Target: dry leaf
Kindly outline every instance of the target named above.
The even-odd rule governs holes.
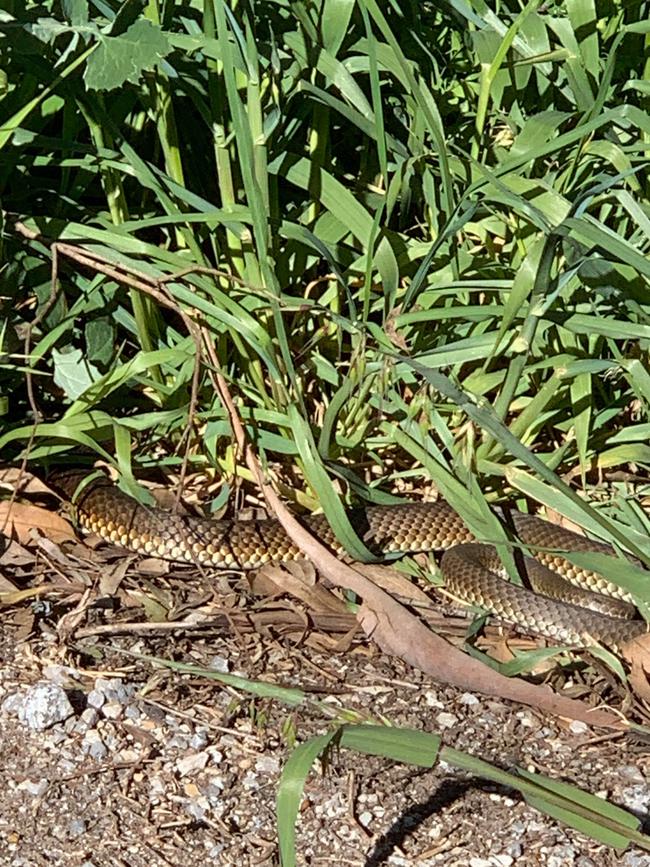
[[[18,588],[2,574],[0,574],[0,594],[17,592]]]
[[[58,543],[75,539],[75,533],[70,523],[64,518],[47,509],[27,504],[3,501],[0,505],[0,528],[3,534],[11,538],[15,538],[20,542],[26,544],[33,543],[34,539],[33,530],[37,530],[48,539]]]
[[[12,636],[13,640],[17,643],[21,642],[27,639],[32,632],[35,620],[35,615],[33,611],[30,607],[25,607],[16,611],[12,618],[14,629]]]
[[[355,568],[376,585],[392,595],[410,603],[430,608],[433,604],[431,597],[414,583],[410,578],[393,567],[385,565],[367,564],[356,564]]]
[[[635,695],[646,702],[650,702],[650,633],[646,633],[630,641],[623,647],[622,652],[631,669],[628,680]]]
[[[100,577],[99,586],[99,596],[112,596],[116,595],[119,587],[123,580],[131,562],[129,558],[118,560],[113,566],[104,566]]]
[[[384,330],[386,335],[393,344],[407,354],[409,354],[409,345],[405,337],[397,329],[396,324],[396,320],[401,312],[401,304],[391,310],[384,323]]]
[[[70,563],[69,557],[63,552],[58,544],[50,538],[44,536],[40,536],[37,541],[37,546],[40,551],[44,552],[46,556],[51,562],[60,564],[64,567],[68,567]]]
[[[501,636],[492,644],[490,651],[490,656],[497,661],[502,663],[506,663],[511,661],[515,658],[506,638],[507,637]]]
[[[144,609],[146,620],[150,622],[159,622],[163,623],[167,621],[168,617],[169,608],[153,597],[144,591],[133,589],[126,594],[130,601],[131,605],[135,604]]]
[[[6,548],[0,556],[0,566],[23,566],[34,562],[34,554],[14,540],[11,540]]]
[[[259,570],[261,581],[270,582],[276,589],[273,596],[278,592],[287,593],[301,600],[313,611],[345,612],[346,607],[344,602],[320,584],[314,583],[315,572],[312,563],[298,561],[281,565],[268,565]]]
[[[13,491],[19,486],[20,491],[32,494],[37,493],[51,493],[50,488],[36,477],[30,473],[17,467],[5,467],[0,470],[0,487]]]
[[[169,562],[157,557],[147,557],[138,561],[137,569],[138,573],[147,575],[153,577],[158,577],[169,574],[172,566]],[[128,561],[128,564],[136,558],[131,557]]]

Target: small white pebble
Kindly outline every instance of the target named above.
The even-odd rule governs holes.
[[[218,765],[223,761],[224,756],[223,752],[214,746],[210,746],[204,751],[208,753],[213,764]]]
[[[197,750],[201,750],[207,745],[208,741],[207,733],[204,728],[199,730],[197,730],[190,740],[190,748]]]
[[[442,712],[436,716],[436,720],[437,724],[442,728],[451,728],[459,722],[458,718],[453,714],[446,712]]]
[[[103,742],[99,733],[95,730],[91,728],[85,735],[82,742],[82,749],[94,759],[98,760],[103,759],[107,756],[108,752],[107,748]]]
[[[363,811],[358,818],[359,823],[364,827],[369,827],[371,823],[374,818],[373,814],[368,811]]]
[[[166,788],[165,781],[158,775],[152,775],[149,779],[148,784],[149,782],[150,797],[157,798],[165,794]]]
[[[82,713],[79,720],[85,728],[90,728],[94,727],[97,723],[99,717],[97,711],[91,707],[87,707]]]
[[[273,774],[278,774],[280,765],[278,758],[270,756],[262,756],[255,762],[255,768],[258,773]]]
[[[101,709],[105,718],[116,720],[122,718],[124,707],[118,702],[106,702]]]
[[[94,689],[89,692],[86,700],[89,707],[97,709],[101,708],[106,701],[106,697],[104,693],[96,689]]]
[[[118,753],[118,757],[120,762],[131,763],[135,764],[140,760],[141,756],[137,750],[125,748]]]
[[[85,820],[78,818],[70,821],[68,827],[68,833],[71,838],[74,839],[83,835],[87,831]]]
[[[200,753],[192,754],[176,761],[176,768],[181,777],[194,773],[205,768],[208,760],[208,755],[204,752]]]
[[[209,809],[209,804],[204,804],[202,799],[196,801],[192,800],[186,801],[184,805],[185,810],[195,819],[200,822],[204,820],[206,811]]]
[[[215,671],[222,673],[229,673],[230,663],[229,659],[223,656],[216,655],[208,662],[208,667]]]
[[[37,781],[33,781],[29,779],[25,780],[18,784],[16,788],[21,791],[24,791],[35,797],[40,797],[45,794],[49,787],[48,779],[42,778]]]
[[[75,680],[79,673],[73,668],[58,664],[50,664],[43,669],[43,676],[49,681],[63,687],[71,685]]]

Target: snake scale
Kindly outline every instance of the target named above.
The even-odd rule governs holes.
[[[536,559],[524,557],[527,579],[533,590],[507,582],[495,547],[478,543],[456,511],[444,500],[431,503],[408,503],[391,506],[368,505],[348,512],[352,526],[370,549],[379,554],[427,552],[445,552],[440,565],[447,589],[458,599],[486,610],[511,623],[557,642],[586,647],[597,642],[618,651],[624,644],[648,630],[644,621],[628,619],[635,615],[630,596],[597,573],[576,567],[556,551],[614,553],[610,546],[586,538],[531,515],[513,511],[510,517],[519,540],[533,551]],[[295,546],[277,520],[214,520],[181,515],[143,506],[113,485],[106,477],[93,478],[84,487],[87,471],[72,470],[56,472],[50,479],[53,488],[72,501],[79,524],[106,540],[137,552],[177,562],[193,563],[219,569],[250,570],[264,565],[304,559],[305,555]],[[344,553],[324,516],[315,515],[304,521],[311,533],[338,555]]]

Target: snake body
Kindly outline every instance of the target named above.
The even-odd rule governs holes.
[[[556,551],[591,551],[613,555],[613,549],[531,515],[512,511],[511,518],[519,540],[534,551],[536,559],[524,558],[528,580],[533,590],[503,580],[503,569],[495,547],[478,543],[459,515],[444,499],[433,503],[408,503],[391,506],[368,505],[348,512],[352,526],[370,549],[379,554],[444,551],[440,567],[448,590],[464,602],[478,606],[514,624],[558,642],[585,647],[597,642],[617,650],[648,629],[644,621],[624,619],[635,615],[626,593],[597,573],[578,568]],[[221,569],[252,570],[267,564],[306,559],[301,550],[293,543],[277,520],[214,520],[174,514],[158,508],[145,507],[113,485],[106,477],[92,478],[86,486],[87,472],[69,469],[51,476],[52,486],[73,502],[79,524],[108,541],[136,552],[166,559]],[[324,516],[310,516],[305,522],[312,534],[337,554],[345,554]]]

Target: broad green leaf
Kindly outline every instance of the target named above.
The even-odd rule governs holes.
[[[172,49],[164,32],[149,21],[141,19],[132,24],[125,32],[117,36],[100,35],[97,51],[89,58],[84,75],[86,85],[90,90],[103,91],[113,90],[124,85],[128,81],[136,85],[144,72],[153,70]]]

